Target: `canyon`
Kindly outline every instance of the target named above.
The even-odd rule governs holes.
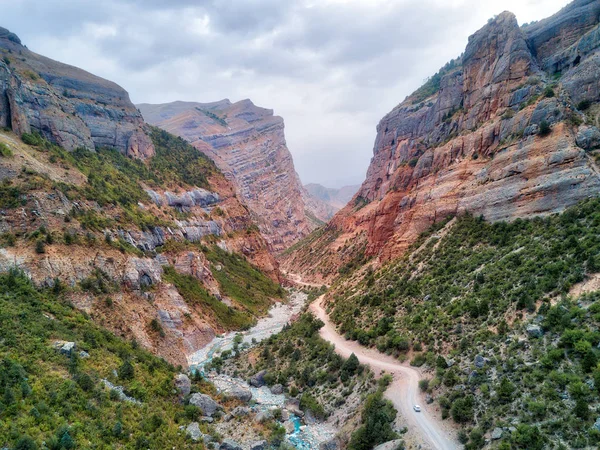
[[[457,448],[456,439],[472,448],[546,448],[546,444],[588,446],[600,442],[599,398],[600,298],[593,289],[600,266],[600,216],[600,1],[575,0],[552,17],[521,26],[510,11],[497,15],[470,37],[464,51],[383,117],[377,126],[372,159],[363,185],[332,189],[316,184],[302,185],[286,142],[284,119],[248,100],[133,105],[124,88],[82,70],[38,55],[25,47],[17,35],[0,27],[0,242],[1,362],[21,385],[0,375],[1,398],[39,442],[51,435],[35,429],[47,408],[27,397],[42,395],[68,423],[80,421],[88,434],[117,446],[133,444],[138,448],[194,447],[197,441],[218,442],[220,450],[261,450],[287,442],[302,448],[366,450],[377,444]],[[13,446],[17,436],[0,422],[0,446]],[[44,369],[38,371],[26,356],[33,349]],[[138,408],[151,404],[153,415],[139,420]],[[59,408],[70,398],[85,398],[86,404]],[[99,417],[102,407],[112,411],[109,418]],[[0,402],[0,419],[9,410]]]
[[[183,138],[212,159],[234,185],[239,198],[249,209],[261,232],[275,253],[280,253],[316,228],[331,217],[331,210],[325,203],[309,194],[302,185],[294,167],[292,157],[286,145],[283,118],[274,115],[272,110],[258,107],[247,99],[232,104],[228,99],[212,103],[178,102],[157,105],[145,104],[137,105],[147,122]]]

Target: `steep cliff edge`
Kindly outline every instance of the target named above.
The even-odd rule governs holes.
[[[77,68],[55,61],[32,52],[22,45],[20,39],[14,34],[0,27],[0,127],[11,128],[18,134],[37,132],[45,138],[68,150],[84,147],[92,150],[98,147],[112,147],[129,156],[147,158],[155,154],[153,145],[144,129],[143,118],[129,99],[128,93],[118,85]]]
[[[599,3],[583,0],[574,2],[549,19],[521,28],[513,14],[504,11],[470,38],[464,55],[447,65],[423,86],[385,116],[378,125],[373,157],[364,183],[352,202],[334,217],[327,228],[311,239],[311,244],[289,253],[283,263],[286,268],[330,279],[347,266],[357,266],[357,260],[374,256],[386,260],[399,256],[428,226],[449,216],[468,211],[491,221],[507,220],[559,212],[585,198],[598,195],[600,184],[593,151],[599,144],[598,117],[600,54]],[[309,268],[320,263],[322,268]]]
[[[211,103],[177,102],[158,105],[142,104],[138,106],[147,121],[185,139],[216,162],[217,165],[234,184],[241,200],[251,211],[261,231],[275,252],[280,252],[311,232],[322,222],[331,218],[331,212],[325,204],[310,196],[304,189],[294,168],[292,157],[286,145],[283,118],[273,115],[273,110],[257,107],[248,99],[233,104],[228,100]]]

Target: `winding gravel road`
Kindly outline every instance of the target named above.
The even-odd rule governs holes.
[[[322,306],[323,295],[310,305],[310,310],[326,324],[320,331],[321,337],[335,345],[336,352],[342,356],[347,357],[354,353],[362,364],[368,364],[374,372],[384,371],[393,375],[394,380],[385,393],[386,396],[409,424],[409,429],[416,431],[425,444],[432,449],[453,450],[460,448],[449,433],[444,430],[439,421],[428,412],[427,407],[422,401],[418,384],[420,379],[420,373],[411,367],[400,364],[395,358],[381,353],[373,349],[365,348],[356,342],[346,340],[343,336],[339,335]],[[412,409],[415,404],[422,405],[422,410],[419,414]]]

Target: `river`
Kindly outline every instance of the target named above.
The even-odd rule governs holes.
[[[286,395],[274,395],[267,386],[258,388],[252,387],[243,379],[232,377],[212,371],[205,371],[205,366],[224,351],[233,349],[235,336],[241,335],[243,340],[240,346],[249,348],[277,333],[279,333],[292,317],[300,313],[307,302],[309,296],[303,292],[292,290],[287,303],[276,303],[270,310],[268,316],[258,320],[255,326],[244,332],[231,332],[224,335],[215,337],[209,344],[188,357],[188,363],[192,371],[199,370],[215,385],[219,392],[225,391],[236,386],[251,391],[255,402],[253,409],[256,413],[276,408],[283,408],[286,401]],[[336,432],[333,426],[327,423],[306,424],[298,417],[291,415],[289,420],[293,425],[293,431],[286,434],[286,440],[296,448],[302,450],[317,450],[320,443],[328,441],[334,437]],[[245,443],[240,442],[243,448]]]

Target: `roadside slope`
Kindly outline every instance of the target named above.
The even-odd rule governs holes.
[[[338,333],[322,306],[323,296],[322,296],[310,305],[310,310],[326,325],[319,330],[321,337],[334,345],[337,353],[346,358],[354,353],[362,364],[368,364],[374,372],[384,371],[394,375],[394,380],[387,390],[385,395],[413,428],[428,446],[435,449],[450,450],[458,448],[453,439],[440,425],[437,419],[424,408],[420,413],[413,412],[412,406],[416,404],[422,404],[418,383],[420,378],[419,372],[412,368],[401,364],[392,357],[362,346],[355,341],[348,341]]]

